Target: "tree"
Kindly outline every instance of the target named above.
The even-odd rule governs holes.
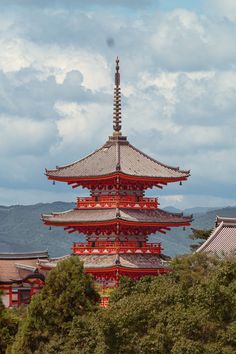
[[[58,343],[67,335],[72,319],[78,315],[83,316],[85,313],[96,310],[99,296],[95,290],[90,275],[84,273],[83,264],[76,255],[58,263],[57,267],[49,272],[45,285],[39,294],[34,296],[28,308],[26,319],[22,321],[16,340],[12,348],[12,353],[29,353],[40,352],[47,342],[56,336]]]
[[[197,229],[191,228],[192,232],[188,237],[193,240],[205,240],[200,242],[199,242],[196,244],[194,244],[190,245],[191,250],[194,251],[198,249],[203,243],[204,241],[208,239],[212,232],[212,229]]]
[[[144,278],[134,285],[128,283],[129,291],[125,292],[123,286],[117,290],[113,297],[114,300],[103,316],[100,316],[100,328],[103,328],[104,343],[109,343],[105,353],[129,354],[133,353],[178,354],[227,354],[232,354],[236,352],[236,264],[234,259],[221,260],[217,258],[203,254],[194,254],[194,255],[177,258],[171,263],[174,270],[171,274],[154,278]]]
[[[19,332],[13,353],[61,354],[160,354],[235,354],[236,350],[236,265],[235,258],[231,256],[223,259],[205,254],[195,254],[176,258],[170,264],[173,270],[170,274],[154,277],[145,277],[136,282],[129,279],[123,279],[120,285],[113,295],[109,307],[105,309],[98,309],[95,304],[97,296],[89,300],[89,306],[78,306],[76,311],[72,313],[68,301],[65,297],[69,296],[71,304],[76,304],[74,296],[79,296],[77,292],[71,295],[65,288],[70,286],[69,281],[63,289],[67,292],[63,295],[66,308],[62,310],[61,318],[52,310],[53,302],[46,302],[45,295],[50,296],[55,292],[52,288],[57,281],[47,283],[48,288],[43,296],[35,298],[29,308],[27,320]],[[56,309],[63,307],[63,303],[58,304],[58,299],[53,297]],[[81,288],[85,289],[82,281],[80,276]],[[35,312],[36,304],[40,307]]]
[[[0,354],[4,354],[6,352],[7,346],[11,344],[13,341],[18,328],[18,324],[19,320],[16,312],[6,309],[3,304],[1,298],[1,291],[0,294]]]

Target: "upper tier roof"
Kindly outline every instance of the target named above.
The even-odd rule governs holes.
[[[50,179],[61,180],[70,180],[85,179],[93,177],[105,176],[112,175],[119,172],[120,173],[129,176],[135,176],[149,179],[172,180],[185,180],[190,175],[190,171],[185,171],[181,170],[177,167],[172,167],[164,164],[147,155],[136,148],[127,141],[126,137],[120,136],[113,136],[100,148],[84,158],[78,161],[68,165],[59,167],[53,170],[46,170],[46,174]]]
[[[46,170],[46,174],[49,179],[70,182],[76,182],[80,185],[86,186],[86,180],[112,176],[121,175],[121,180],[126,179],[130,176],[134,176],[138,179],[145,179],[153,185],[158,182],[164,182],[165,183],[186,180],[190,176],[190,171],[185,171],[181,170],[177,167],[172,167],[164,164],[147,155],[136,148],[127,141],[126,137],[122,136],[121,131],[121,96],[120,83],[119,60],[117,57],[116,64],[114,98],[113,127],[113,134],[103,146],[84,158],[80,160],[65,166],[57,167],[53,170]]]

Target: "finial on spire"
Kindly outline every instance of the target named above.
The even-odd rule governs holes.
[[[114,132],[120,133],[121,129],[121,101],[120,82],[119,62],[119,58],[117,56],[116,63],[115,81],[114,96],[114,100],[113,119],[113,126]]]
[[[115,85],[118,86],[120,85],[120,80],[119,65],[119,59],[117,56],[116,62],[116,66],[115,81]]]

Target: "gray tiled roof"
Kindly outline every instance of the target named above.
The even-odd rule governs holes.
[[[84,158],[69,165],[58,167],[54,170],[46,170],[46,175],[51,178],[83,178],[97,176],[103,176],[112,174],[118,171],[127,175],[152,178],[186,178],[190,175],[190,171],[182,171],[177,168],[165,165],[140,151],[128,142],[125,137],[122,136],[117,138],[110,137],[110,139],[100,148]]]
[[[167,262],[162,259],[159,255],[154,255],[132,254],[121,254],[117,259],[117,255],[80,255],[79,257],[84,263],[84,268],[94,268],[111,267],[117,265],[117,260],[119,260],[119,265],[123,267],[130,268],[163,268],[167,266]]]
[[[49,257],[48,252],[47,250],[43,251],[36,251],[19,253],[0,253],[0,259],[7,259],[18,260],[35,259],[47,258]]]
[[[116,219],[134,222],[157,223],[171,223],[175,224],[190,222],[192,218],[191,216],[183,216],[180,212],[179,214],[166,212],[160,209],[150,210],[138,209],[140,210],[124,208],[119,209],[111,208],[107,209],[103,209],[75,209],[64,212],[53,213],[48,215],[43,215],[42,218],[45,223],[61,224],[65,224],[72,225],[77,223],[98,222],[115,220]]]
[[[0,282],[9,281],[23,278],[30,273],[32,273],[32,269],[36,269],[37,267],[38,259],[21,259],[21,267],[17,267],[17,264],[16,259],[12,259],[8,258],[10,259],[0,259]],[[23,265],[29,269],[27,270],[23,269],[22,265]]]
[[[102,254],[97,254],[95,255],[82,255],[78,256],[84,263],[84,268],[104,268],[116,266],[118,265],[122,267],[131,268],[165,268],[168,266],[168,262],[165,260],[165,256],[156,254],[123,254],[119,255],[115,254],[106,255]],[[54,268],[61,259],[49,259],[47,263],[39,261],[39,265],[45,266],[49,268]]]
[[[210,252],[215,253],[219,255],[226,254],[236,250],[236,218],[232,218],[218,217],[217,215],[216,222],[216,227],[213,231],[209,238],[200,246],[196,252]]]

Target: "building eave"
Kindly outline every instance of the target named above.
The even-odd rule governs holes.
[[[49,258],[48,250],[44,250],[46,251],[40,251],[24,252],[20,252],[22,253],[16,252],[17,253],[10,252],[0,253],[0,260],[15,260],[34,259]]]

